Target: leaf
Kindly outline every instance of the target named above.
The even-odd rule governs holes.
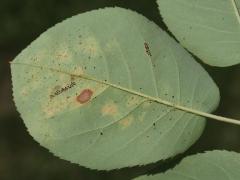
[[[211,151],[204,153],[191,156],[187,157],[188,158],[183,159],[181,163],[173,169],[161,174],[150,176],[143,176],[135,179],[138,180],[236,180],[240,179],[240,170],[239,172],[240,164],[240,155],[239,153],[224,151],[214,150],[216,151]]]
[[[142,16],[132,11],[119,8],[107,8],[89,12],[75,16],[59,24],[45,32],[19,55],[11,64],[14,98],[17,107],[31,135],[42,145],[59,157],[84,166],[95,169],[112,169],[145,164],[168,158],[184,151],[192,145],[199,137],[203,130],[205,122],[204,118],[175,108],[184,107],[189,110],[195,109],[209,112],[215,109],[219,101],[219,91],[215,84],[204,69],[180,46],[171,38],[154,24]]]
[[[210,65],[223,67],[224,66],[231,66],[240,63],[240,0],[167,0],[157,0],[162,17],[172,33],[173,33],[183,46],[196,55],[206,63]]]

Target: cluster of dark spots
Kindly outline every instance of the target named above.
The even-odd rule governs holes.
[[[82,104],[83,104],[89,101],[91,98],[93,94],[93,91],[89,89],[85,89],[80,93],[81,94],[76,97],[77,102],[81,103]]]
[[[64,87],[57,87],[57,90],[53,93],[55,94],[51,94],[50,97],[50,98],[54,98],[54,97],[59,95],[68,90],[75,86],[77,84],[75,82],[71,82],[71,83]]]
[[[149,46],[147,42],[144,42],[144,45],[146,53],[151,57],[152,56]]]

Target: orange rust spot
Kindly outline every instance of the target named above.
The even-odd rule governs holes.
[[[111,101],[109,102],[102,107],[101,112],[103,116],[110,115],[112,116],[116,114],[117,112],[118,114],[118,108],[116,104],[113,102]]]
[[[91,98],[93,94],[93,91],[89,89],[84,89],[80,94],[80,95],[76,97],[76,99],[79,103],[83,104],[89,101]]]

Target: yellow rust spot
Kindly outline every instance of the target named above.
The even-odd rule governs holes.
[[[45,107],[47,108],[43,108],[43,111],[45,115],[45,118],[50,118],[54,116],[56,114],[57,110],[53,108]]]
[[[68,56],[68,54],[66,50],[65,51],[61,51],[56,53],[56,58],[60,60],[63,60],[67,58]]]
[[[62,44],[62,46],[61,44],[59,48],[58,46],[58,48],[55,52],[55,58],[58,60],[66,62],[71,62],[72,58],[72,54],[70,53],[69,49],[66,44]]]
[[[63,74],[59,74],[57,77],[59,82],[67,82],[69,78],[69,76],[66,76],[68,75],[61,73]]]
[[[101,112],[103,116],[107,116],[108,115],[113,116],[117,114],[118,112],[118,108],[116,104],[117,103],[115,103],[112,101],[111,101],[107,103],[102,107]]]
[[[84,73],[83,68],[79,66],[77,67],[75,67],[73,72],[72,70],[72,74],[77,75],[83,75]]]
[[[45,57],[47,57],[47,53],[46,50],[39,50],[39,48],[37,52],[35,52],[35,56],[33,58],[32,56],[32,61],[35,63],[37,63],[43,60],[47,60],[49,59]]]
[[[130,126],[132,123],[134,119],[132,115],[130,116],[129,116],[125,118],[120,121],[119,120],[119,125],[124,129]]]
[[[83,52],[85,54],[93,56],[93,57],[99,54],[100,49],[97,41],[94,37],[88,37],[84,39],[80,45],[81,52]]]
[[[54,117],[54,116],[67,110],[68,111],[70,111],[74,109],[78,108],[83,105],[76,102],[75,99],[75,95],[70,95],[66,93],[58,96],[53,97],[55,98],[50,98],[49,96],[43,99],[48,99],[48,101],[44,102],[43,103],[41,107],[42,107],[42,111],[44,114],[44,118],[47,119]]]
[[[29,91],[27,86],[26,86],[22,88],[20,92],[20,95],[25,96],[29,94],[29,92],[27,91]]]

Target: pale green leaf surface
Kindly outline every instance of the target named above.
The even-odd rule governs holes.
[[[216,151],[211,151],[204,153],[191,156],[184,158],[181,163],[171,170],[170,170],[165,173],[155,175],[145,176],[140,177],[135,180],[240,180],[240,153],[233,152],[214,150]]]
[[[240,63],[240,0],[157,0],[162,17],[172,33],[173,33],[183,46],[196,55],[206,63],[215,66],[228,66]]]
[[[211,113],[217,107],[219,100],[219,91],[215,84],[204,69],[181,47],[170,37],[153,23],[137,13],[119,8],[107,8],[89,12],[75,16],[59,24],[45,32],[19,55],[11,64],[14,96],[15,103],[31,135],[42,145],[59,157],[90,168],[99,169],[112,169],[145,164],[168,158],[184,151],[192,145],[199,137],[203,130],[205,122],[204,118],[164,105],[152,100],[160,98],[177,104]],[[80,103],[76,98],[86,89],[90,89],[94,93],[87,103]],[[50,95],[62,88],[66,89],[58,95],[53,97]],[[144,49],[147,42],[152,56]],[[74,82],[74,86],[70,88],[65,87]]]

